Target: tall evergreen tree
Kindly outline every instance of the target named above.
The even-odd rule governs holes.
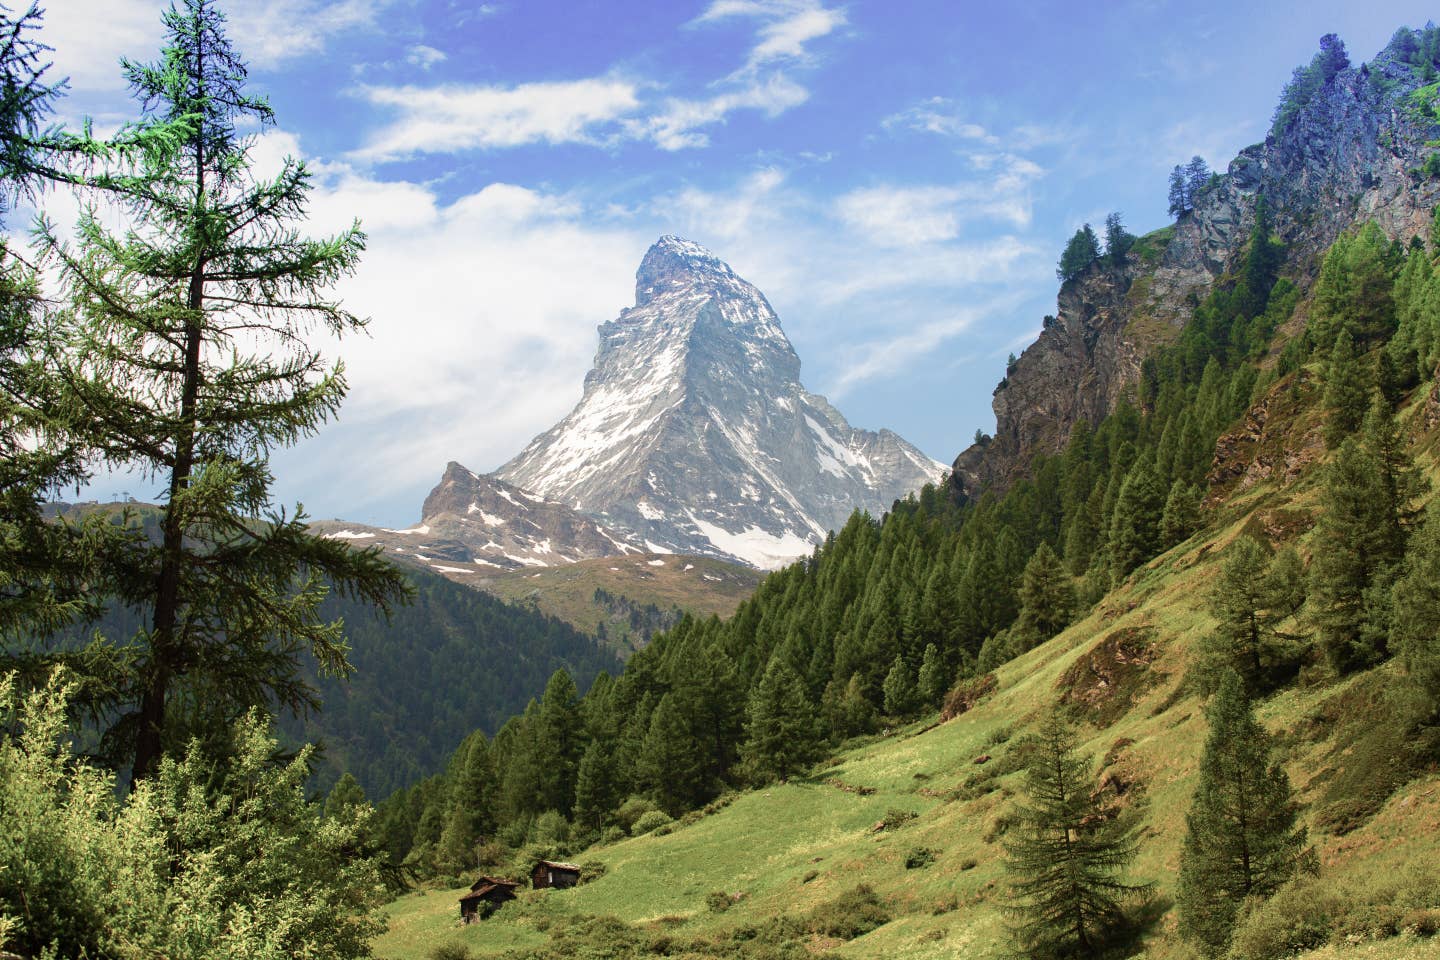
[[[949,688],[952,677],[943,657],[934,643],[929,643],[924,650],[917,680],[919,693],[925,707],[934,708],[938,706]]]
[[[653,715],[637,763],[640,781],[657,805],[672,816],[677,816],[704,799],[708,791],[707,758],[704,746],[692,733],[671,692],[661,698]]]
[[[1304,599],[1302,572],[1298,567],[1298,556],[1289,550],[1283,559],[1272,559],[1262,545],[1249,535],[1240,535],[1228,550],[1210,597],[1211,611],[1219,622],[1216,641],[1212,648],[1218,655],[1216,666],[1222,675],[1233,671],[1242,674],[1253,692],[1264,688],[1269,668],[1273,665],[1277,643],[1288,638],[1279,633],[1279,624],[1296,614]]]
[[[1417,721],[1427,724],[1440,723],[1440,505],[1432,505],[1424,524],[1415,535],[1406,556],[1402,574],[1394,586],[1394,607],[1391,628],[1391,646],[1399,657],[1408,679],[1407,692],[1413,702]]]
[[[814,712],[800,678],[783,658],[777,657],[771,660],[750,699],[746,732],[747,739],[742,751],[753,778],[760,782],[787,778],[802,771],[819,756],[821,745],[820,733],[814,721]]]
[[[1218,953],[1224,949],[1240,907],[1248,897],[1267,898],[1293,875],[1306,841],[1305,827],[1296,825],[1298,809],[1292,798],[1290,783],[1281,764],[1272,758],[1272,738],[1256,720],[1242,679],[1233,672],[1226,676],[1206,711],[1210,729],[1200,767],[1199,781],[1187,820],[1188,830],[1180,861],[1178,903],[1181,933]]]
[[[604,826],[609,815],[615,808],[619,800],[613,751],[609,744],[601,739],[594,739],[588,745],[577,769],[575,816],[575,824],[582,830],[597,831]]]
[[[1161,517],[1161,547],[1167,548],[1183,542],[1196,532],[1200,525],[1201,489],[1196,485],[1177,478],[1170,488]]]
[[[1177,220],[1189,213],[1191,209],[1190,199],[1186,187],[1185,169],[1180,165],[1176,165],[1169,174],[1168,205],[1169,214]]]
[[[1360,362],[1355,354],[1353,341],[1348,331],[1342,330],[1335,340],[1328,359],[1324,397],[1324,403],[1327,410],[1324,433],[1327,446],[1334,449],[1347,437],[1357,432],[1369,407],[1371,388]]]
[[[1114,267],[1123,264],[1126,256],[1136,240],[1135,236],[1127,231],[1123,224],[1122,214],[1118,212],[1112,212],[1105,218],[1105,257]]]
[[[1014,631],[1023,635],[1027,647],[1055,636],[1069,624],[1076,607],[1075,591],[1065,567],[1048,543],[1042,542],[1025,566],[1018,595],[1020,608]]]
[[[1211,176],[1211,172],[1205,160],[1196,154],[1185,166],[1185,182],[1187,202],[1192,209],[1201,194],[1207,186]]]
[[[1367,593],[1375,583],[1384,581],[1400,558],[1393,555],[1379,462],[1352,437],[1341,444],[1335,458],[1325,471],[1320,518],[1313,534],[1310,591],[1320,643],[1333,667],[1342,672],[1372,661],[1381,654],[1366,641]]]
[[[584,730],[577,689],[568,672],[562,668],[556,671],[548,682],[532,724],[536,785],[538,805],[534,813],[554,810],[568,817],[573,810],[575,779],[579,762],[584,750]]]
[[[919,699],[916,673],[913,667],[901,656],[897,656],[883,682],[884,710],[891,717],[904,718],[910,716],[916,709]]]
[[[245,93],[246,69],[224,33],[224,19],[212,0],[184,0],[164,14],[165,48],[157,64],[123,63],[147,124],[183,122],[188,129],[175,151],[138,156],[132,176],[110,178],[110,196],[123,205],[134,228],[120,237],[107,231],[98,214],[81,216],[78,250],[44,230],[44,253],[60,274],[72,303],[46,357],[65,389],[54,400],[82,441],[111,465],[156,474],[166,485],[159,543],[136,550],[129,563],[127,604],[151,610],[151,628],[140,640],[136,701],[112,734],[132,746],[136,778],[152,774],[164,750],[257,704],[303,709],[315,700],[298,667],[301,655],[313,655],[324,670],[348,671],[342,624],[322,622],[315,612],[328,584],[386,607],[405,594],[404,579],[375,552],[358,552],[309,532],[302,516],[272,509],[267,453],[312,433],[336,411],[346,390],[343,375],[304,340],[310,330],[336,335],[362,330],[365,323],[323,294],[327,287],[354,271],[365,241],[357,226],[333,238],[305,240],[292,225],[303,216],[311,177],[303,162],[290,160],[271,181],[255,178],[242,130],[274,123],[268,103]]]
[[[1099,240],[1090,224],[1086,223],[1071,237],[1063,251],[1057,269],[1057,277],[1064,283],[1074,278],[1099,259],[1101,252]]]
[[[1122,876],[1137,850],[1133,826],[1106,806],[1102,792],[1096,790],[1087,760],[1076,755],[1074,732],[1054,713],[1042,725],[1028,756],[1025,778],[1026,801],[1016,813],[1016,822],[1004,842],[1018,940],[1033,954],[1096,954],[1109,934],[1123,919],[1122,903],[1126,897],[1145,889]]]
[[[1159,551],[1161,542],[1160,527],[1167,491],[1158,478],[1148,457],[1141,457],[1126,474],[1115,503],[1108,541],[1111,569],[1115,577],[1122,578]]]

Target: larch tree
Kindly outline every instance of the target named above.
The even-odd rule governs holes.
[[[1043,724],[1030,748],[1024,783],[1025,801],[1016,814],[1017,823],[1004,840],[1016,938],[1031,955],[1075,953],[1094,956],[1123,919],[1123,902],[1148,888],[1125,879],[1124,872],[1136,853],[1134,825],[1105,804],[1102,792],[1097,791],[1088,760],[1077,755],[1074,731],[1054,713]]]
[[[1342,330],[1337,336],[1329,353],[1323,399],[1328,415],[1325,422],[1324,435],[1328,447],[1335,448],[1347,437],[1353,435],[1361,426],[1370,402],[1371,386],[1355,352],[1353,339],[1348,331]]]
[[[1216,661],[1215,668],[1220,673],[1236,671],[1245,678],[1251,692],[1263,689],[1279,643],[1291,638],[1280,633],[1279,624],[1297,613],[1304,600],[1303,571],[1292,549],[1274,557],[1253,537],[1243,533],[1227,550],[1219,575],[1210,593],[1210,608],[1218,623],[1215,639],[1206,645]]]
[[[1076,596],[1073,584],[1064,564],[1048,543],[1042,542],[1029,559],[1024,569],[1018,594],[1020,609],[1014,631],[1023,637],[1024,646],[1028,647],[1053,637],[1067,626],[1075,612]]]
[[[1187,820],[1187,833],[1180,860],[1178,901],[1181,934],[1205,944],[1213,952],[1223,951],[1242,903],[1249,897],[1269,897],[1294,874],[1306,841],[1306,828],[1296,825],[1298,813],[1287,774],[1272,756],[1272,738],[1255,717],[1243,680],[1233,671],[1223,679],[1206,712],[1210,729],[1201,761],[1199,781]]]
[[[73,247],[46,224],[39,235],[47,261],[62,277],[70,305],[44,359],[60,385],[54,406],[101,461],[159,479],[165,485],[158,542],[137,547],[127,562],[126,603],[149,612],[151,625],[139,639],[131,708],[109,732],[119,751],[131,755],[136,780],[153,774],[162,755],[196,733],[213,733],[255,704],[302,710],[315,705],[314,693],[300,671],[300,658],[311,655],[325,671],[349,671],[342,623],[321,621],[316,607],[330,589],[387,607],[407,595],[404,578],[378,555],[309,533],[302,514],[273,507],[267,453],[312,433],[336,413],[347,388],[341,364],[330,365],[306,335],[354,333],[367,323],[327,296],[325,290],[355,269],[365,241],[357,225],[331,238],[307,239],[293,225],[303,217],[312,176],[303,162],[289,158],[273,179],[256,176],[242,129],[274,123],[268,102],[245,93],[246,69],[224,33],[224,19],[213,0],[182,0],[164,14],[165,46],[157,63],[121,62],[146,124],[181,124],[185,131],[173,151],[140,154],[120,173],[105,177],[106,194],[128,218],[129,228],[116,234],[93,205],[82,215]]]

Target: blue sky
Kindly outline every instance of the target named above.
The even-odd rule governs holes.
[[[944,462],[994,423],[988,402],[1009,351],[1021,352],[1055,302],[1054,260],[1073,229],[1120,209],[1135,233],[1164,226],[1167,170],[1197,153],[1221,170],[1239,149],[1262,138],[1279,91],[1295,65],[1309,61],[1321,33],[1339,32],[1356,63],[1375,54],[1399,25],[1421,26],[1431,15],[1421,3],[1065,3],[883,2],[820,0],[567,0],[230,0],[231,38],[252,64],[252,89],[269,94],[280,122],[254,145],[258,164],[303,155],[318,173],[311,215],[316,232],[363,220],[371,245],[359,274],[340,289],[349,307],[373,319],[369,337],[332,346],[347,365],[352,391],[338,422],[275,459],[278,497],[317,516],[406,525],[451,458],[477,470],[492,470],[573,406],[596,345],[595,328],[632,303],[634,267],[655,237],[672,232],[705,244],[766,292],[802,360],[805,385],[828,396],[856,426],[892,428]],[[148,60],[158,47],[160,2],[153,0],[49,0],[45,33],[60,73],[72,79],[63,119],[93,116],[101,127],[134,115],[115,64],[120,54]],[[149,494],[141,481],[118,476],[96,484],[91,495]]]

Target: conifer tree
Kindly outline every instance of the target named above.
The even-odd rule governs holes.
[[[1342,672],[1373,660],[1381,654],[1364,641],[1367,591],[1390,576],[1400,558],[1394,555],[1379,462],[1353,437],[1343,442],[1325,473],[1320,516],[1313,536],[1310,591],[1320,643],[1334,669]]]
[[[1005,840],[1006,869],[1016,903],[1012,910],[1017,938],[1031,954],[1095,954],[1123,919],[1123,900],[1145,888],[1122,877],[1136,850],[1135,827],[1106,806],[1101,792],[1096,791],[1087,760],[1076,755],[1074,732],[1054,713],[1046,719],[1029,751],[1024,788],[1026,797]]]
[[[1354,351],[1354,344],[1349,332],[1342,330],[1337,337],[1330,352],[1326,373],[1324,403],[1327,410],[1325,425],[1325,439],[1328,447],[1335,448],[1347,437],[1358,431],[1369,407],[1371,390],[1364,371]]]
[[[800,679],[792,667],[780,656],[771,660],[750,698],[745,744],[741,752],[750,769],[751,776],[758,782],[787,778],[802,771],[820,755],[821,737],[814,721],[814,711]]]
[[[575,778],[579,761],[584,749],[584,734],[577,689],[568,672],[562,668],[556,670],[548,682],[532,723],[535,788],[537,792],[535,814],[554,809],[567,817],[573,810]]]
[[[1123,224],[1122,214],[1118,212],[1113,212],[1107,215],[1105,222],[1105,256],[1112,266],[1122,265],[1126,256],[1136,240],[1135,236],[1127,231]]]
[[[163,751],[258,704],[304,709],[315,699],[298,666],[301,655],[312,655],[324,669],[344,674],[349,668],[340,622],[320,622],[316,608],[330,586],[387,607],[405,594],[405,580],[375,552],[358,552],[309,532],[302,515],[272,509],[267,452],[311,434],[336,412],[346,390],[342,367],[332,366],[304,339],[312,330],[335,336],[364,329],[365,322],[325,295],[326,288],[354,271],[365,241],[357,226],[329,239],[305,239],[293,225],[303,217],[311,182],[306,165],[290,159],[271,181],[255,178],[242,130],[274,123],[267,101],[245,93],[246,69],[224,33],[224,20],[213,0],[183,0],[164,14],[165,49],[156,65],[122,64],[148,124],[185,124],[186,132],[173,151],[141,154],[123,174],[108,178],[109,196],[124,208],[134,229],[117,237],[92,210],[80,217],[78,249],[62,243],[48,226],[40,234],[45,256],[59,273],[71,303],[45,357],[65,389],[53,399],[81,441],[111,466],[156,474],[166,485],[159,541],[128,558],[126,604],[152,610],[151,628],[139,641],[136,702],[112,732],[117,751],[131,744],[136,778],[153,773]]]
[[[1074,588],[1069,576],[1060,560],[1048,543],[1042,542],[1025,566],[1019,592],[1020,610],[1014,630],[1025,636],[1027,647],[1053,637],[1068,625],[1075,611],[1076,599]]]
[[[1314,290],[1310,331],[1313,341],[1320,350],[1328,352],[1342,332],[1349,332],[1356,345],[1368,345],[1389,335],[1395,328],[1395,309],[1389,241],[1375,223],[1367,223],[1355,234],[1342,236],[1327,250]]]
[[[925,708],[934,708],[938,706],[949,688],[951,679],[945,663],[935,644],[930,642],[924,649],[921,666],[918,675],[918,688]]]
[[[1190,199],[1187,192],[1184,168],[1180,165],[1176,165],[1169,174],[1168,207],[1170,216],[1178,220],[1191,211]]]
[[[659,807],[672,816],[677,816],[704,798],[708,790],[707,759],[703,746],[692,733],[677,704],[673,693],[666,693],[661,699],[652,717],[637,763],[640,782]]]
[[[1057,268],[1057,278],[1064,283],[1074,278],[1099,259],[1101,252],[1099,240],[1090,224],[1086,223],[1071,238],[1064,249]]]
[[[1192,209],[1208,184],[1211,176],[1211,172],[1205,160],[1197,155],[1192,157],[1185,167],[1185,181],[1187,201]]]
[[[1166,548],[1183,542],[1196,532],[1200,525],[1200,514],[1201,492],[1199,487],[1182,479],[1176,479],[1170,488],[1161,517],[1161,547]]]
[[[1391,646],[1399,657],[1409,682],[1407,690],[1418,722],[1426,724],[1440,723],[1440,505],[1432,505],[1423,526],[1415,533],[1406,556],[1402,574],[1394,586],[1394,606],[1391,627]]]
[[[326,798],[324,805],[324,813],[327,818],[348,818],[353,816],[355,810],[364,806],[367,802],[363,789],[353,776],[347,771],[337,781]]]
[[[1240,676],[1232,672],[1223,679],[1206,712],[1210,729],[1201,763],[1199,781],[1187,820],[1188,830],[1180,861],[1178,903],[1181,933],[1217,953],[1224,950],[1239,909],[1246,898],[1270,896],[1293,875],[1307,838],[1304,826],[1296,827],[1297,810],[1283,766],[1272,758],[1272,741],[1266,729],[1257,722]]]
[[[1291,549],[1272,559],[1262,545],[1248,534],[1242,534],[1228,549],[1210,597],[1211,612],[1219,622],[1215,640],[1209,647],[1217,662],[1210,667],[1219,677],[1232,671],[1244,676],[1251,692],[1264,689],[1268,672],[1278,654],[1277,644],[1291,638],[1279,633],[1279,625],[1297,612],[1304,600],[1303,575],[1297,554]]]
[[[616,780],[613,752],[607,743],[597,738],[589,743],[578,767],[576,786],[575,821],[577,827],[583,830],[598,831],[616,806],[619,799]]]
[[[909,663],[901,656],[897,656],[883,682],[884,709],[887,715],[899,718],[908,717],[915,711],[918,698],[916,673]]]
[[[1158,552],[1161,543],[1160,524],[1167,492],[1155,474],[1152,462],[1142,456],[1125,476],[1116,501],[1108,539],[1111,571],[1115,577],[1122,578]]]

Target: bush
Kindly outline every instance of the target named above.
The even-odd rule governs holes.
[[[904,865],[906,869],[923,869],[934,863],[936,858],[935,850],[925,847],[914,847],[907,854]]]
[[[724,891],[712,891],[705,896],[706,907],[713,913],[721,913],[726,911],[737,902],[736,898]]]
[[[430,960],[470,960],[471,955],[467,947],[462,944],[447,943],[435,946],[429,953]]]
[[[638,837],[673,823],[672,818],[660,810],[652,809],[639,816],[634,822],[631,828],[631,835]]]
[[[1253,906],[1237,925],[1232,941],[1232,953],[1239,960],[1281,960],[1298,952],[1322,947],[1330,941],[1332,919],[1345,913],[1343,901],[1328,885],[1307,877],[1287,885],[1269,900]]]
[[[600,845],[611,845],[627,838],[629,835],[626,830],[618,825],[613,825],[605,828],[600,837]]]
[[[890,808],[886,813],[881,823],[882,829],[887,830],[894,830],[917,818],[917,812],[896,808]]]
[[[646,798],[635,796],[628,799],[615,811],[614,818],[619,827],[628,834],[632,832],[636,821],[644,815],[658,809],[652,801]]]
[[[813,934],[851,941],[889,922],[892,918],[884,903],[869,885],[861,884],[831,902],[817,906],[810,915],[808,927]]]

